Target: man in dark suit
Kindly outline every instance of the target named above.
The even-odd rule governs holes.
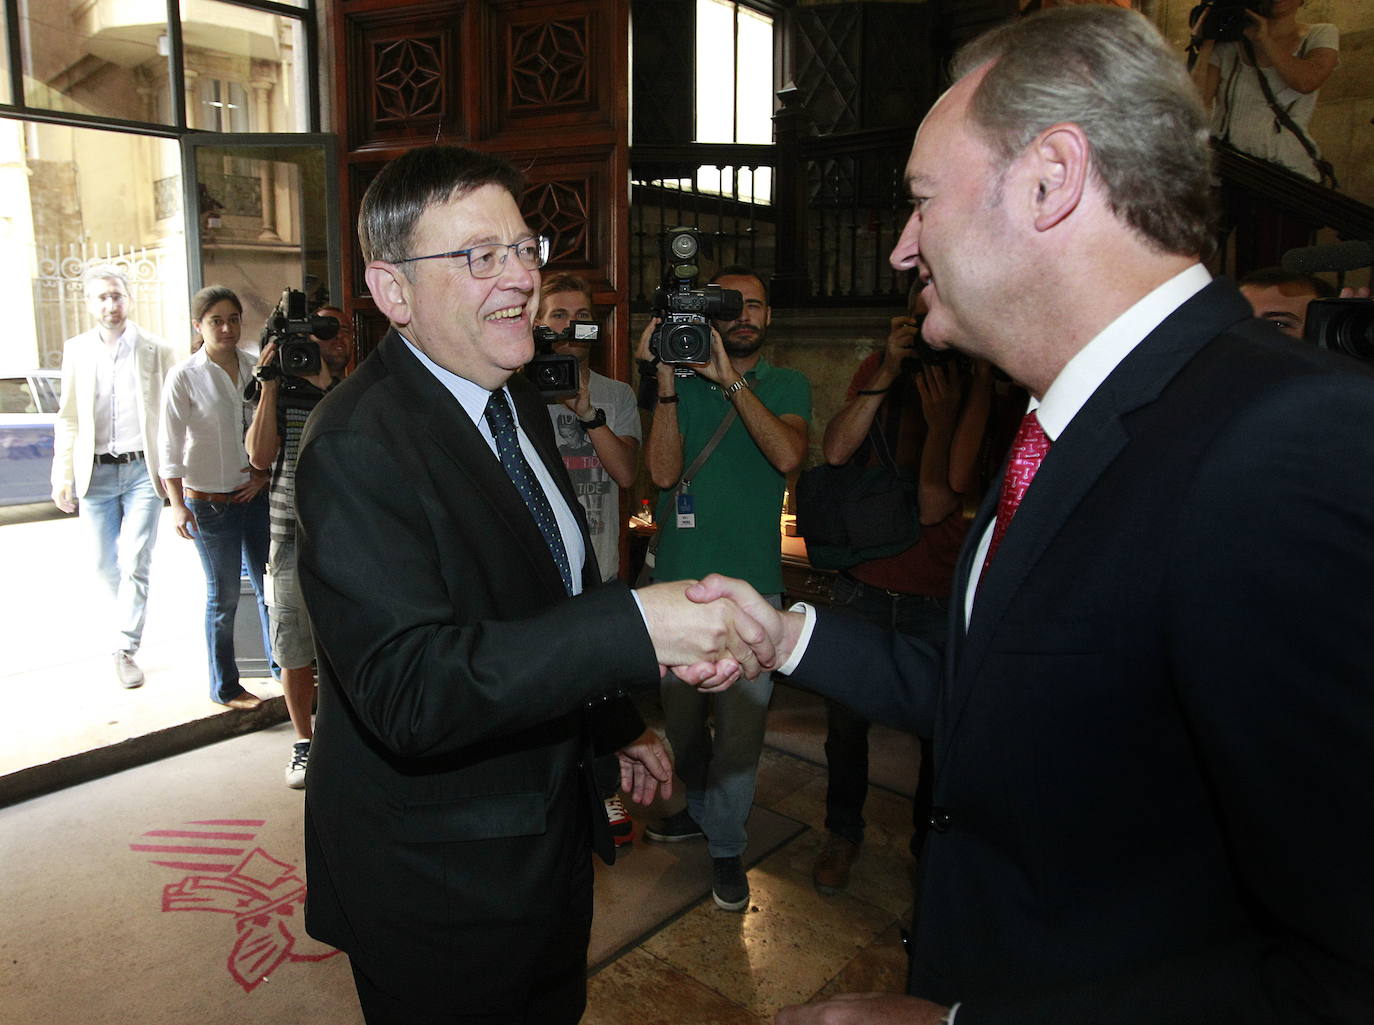
[[[928,281],[927,339],[993,360],[1035,397],[1008,462],[1008,481],[974,520],[957,569],[947,653],[838,615],[803,609],[773,616],[738,583],[710,577],[688,595],[731,594],[764,619],[794,680],[850,704],[860,715],[934,736],[936,776],[907,996],[853,995],[781,1012],[778,1023],[1109,1023],[1274,1025],[1374,1022],[1374,890],[1371,883],[1374,740],[1374,382],[1360,365],[1298,346],[1257,320],[1231,282],[1211,279],[1198,260],[1207,235],[1208,161],[1205,121],[1180,64],[1142,15],[1086,5],[1028,18],[975,41],[956,63],[955,84],[922,123],[905,173],[916,209],[891,258]]]
[[[305,806],[310,934],[347,951],[369,1025],[429,1025],[441,1022],[576,1023],[585,1005],[585,956],[591,917],[591,849],[611,857],[610,832],[589,771],[594,753],[619,749],[624,789],[642,802],[672,778],[664,749],[639,719],[623,690],[657,684],[659,664],[731,656],[750,664],[773,653],[755,623],[735,623],[731,609],[700,620],[678,584],[631,591],[601,582],[583,516],[559,457],[543,399],[525,379],[510,375],[533,356],[531,327],[547,245],[528,228],[516,204],[521,179],[505,161],[438,145],[411,151],[384,167],[363,198],[359,228],[370,294],[393,328],[357,372],[322,400],[308,422],[296,469],[301,585],[317,639],[321,694]]]

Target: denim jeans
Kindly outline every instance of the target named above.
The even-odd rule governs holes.
[[[195,542],[206,578],[205,632],[209,664],[211,700],[221,703],[242,695],[234,649],[234,623],[239,600],[241,573],[246,571],[257,599],[264,653],[271,651],[268,615],[264,601],[263,576],[269,553],[268,501],[265,490],[248,503],[209,502],[188,498],[186,504],[196,518]]]
[[[747,847],[746,821],[751,810],[756,787],[758,764],[763,744],[768,708],[773,688],[772,673],[764,672],[752,681],[741,678],[726,691],[704,694],[668,674],[660,686],[667,738],[672,748],[676,771],[686,786],[687,810],[705,834],[711,858],[740,856]],[[780,594],[763,596],[775,607],[780,607]]]
[[[862,842],[865,824],[862,814],[868,787],[868,746],[869,722],[842,705],[827,699],[827,734],[825,749],[827,761],[826,830],[857,843]],[[832,585],[832,608],[844,613],[858,616],[886,628],[919,638],[942,650],[946,639],[948,602],[928,596],[893,594],[864,584],[847,575],[839,575]],[[921,765],[913,812],[915,839],[911,848],[916,854],[928,828],[933,778],[930,741],[920,738]]]
[[[79,516],[88,523],[92,532],[98,575],[105,584],[113,604],[114,628],[109,650],[133,653],[139,649],[145,620],[151,558],[163,501],[158,495],[149,476],[146,462],[140,458],[126,463],[94,465],[87,493],[79,498]]]

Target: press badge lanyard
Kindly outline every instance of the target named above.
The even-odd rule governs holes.
[[[710,439],[680,478],[673,492],[675,506],[677,515],[676,522],[677,529],[690,529],[695,527],[695,517],[692,496],[685,493],[696,475],[723,438],[738,415],[736,407],[732,403],[727,413]],[[644,565],[636,586],[648,583],[656,563],[656,550],[663,535],[663,530],[661,526],[652,539],[646,552]]]

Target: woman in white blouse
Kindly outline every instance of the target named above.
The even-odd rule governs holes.
[[[203,342],[195,354],[169,371],[164,387],[160,433],[161,475],[166,483],[178,535],[195,541],[207,580],[206,631],[212,701],[235,708],[255,709],[262,701],[241,687],[234,652],[234,623],[240,592],[241,567],[246,569],[256,595],[265,651],[270,651],[267,614],[263,600],[263,575],[269,549],[267,477],[252,474],[243,439],[254,408],[243,396],[253,374],[254,358],[238,349],[243,307],[234,292],[224,286],[208,286],[192,297],[192,325]]]
[[[1241,42],[1202,41],[1192,75],[1212,116],[1212,135],[1239,149],[1317,181],[1320,177],[1318,167],[1297,135],[1276,116],[1258,79],[1263,75],[1277,103],[1305,135],[1316,103],[1318,92],[1338,64],[1339,32],[1334,24],[1308,24],[1297,21],[1297,13],[1306,0],[1273,0],[1269,18],[1245,9],[1247,24],[1242,33],[1250,44],[1253,60]]]

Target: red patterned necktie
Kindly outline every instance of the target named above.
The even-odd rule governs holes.
[[[1011,453],[998,501],[995,525],[982,570],[985,573],[1006,532],[1009,524],[1051,445],[1034,411],[1030,411],[1024,416],[1011,447]]]

